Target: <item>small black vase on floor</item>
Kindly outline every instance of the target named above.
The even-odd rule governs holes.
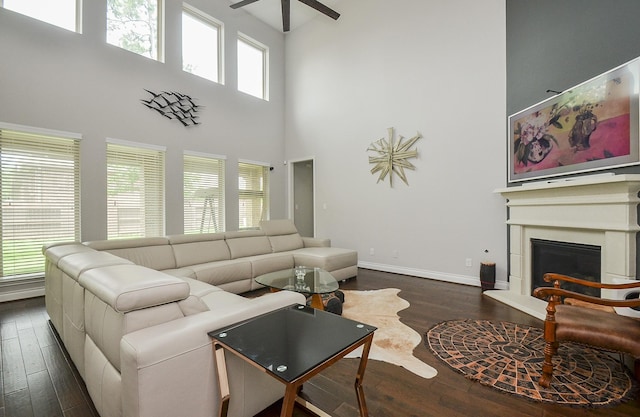
[[[495,267],[496,267],[495,263],[486,262],[482,262],[480,268],[480,278],[482,291],[494,289],[495,281],[495,272],[496,274]]]

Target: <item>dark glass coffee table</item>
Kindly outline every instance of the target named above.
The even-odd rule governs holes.
[[[311,306],[317,309],[324,310],[324,305],[322,301],[322,294],[328,294],[334,292],[339,289],[339,283],[330,273],[320,268],[314,268],[299,266],[299,267],[277,271],[261,275],[255,278],[255,282],[269,287],[272,291],[285,290],[289,290],[306,294],[311,295]]]
[[[230,394],[226,375],[225,350],[235,354],[281,382],[286,386],[281,413],[281,417],[290,417],[300,389],[303,383],[362,345],[363,349],[355,382],[355,388],[361,417],[368,416],[362,384],[375,327],[303,305],[293,305],[251,319],[230,327],[210,332],[217,366],[221,399],[220,417],[226,417],[228,408]]]

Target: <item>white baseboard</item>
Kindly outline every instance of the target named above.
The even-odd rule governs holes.
[[[359,261],[357,266],[361,268],[412,276],[460,284],[480,287],[480,278],[475,276],[460,275],[442,272],[433,271],[392,265]],[[495,285],[495,289],[508,289],[508,283],[501,281],[496,281]]]
[[[13,279],[9,279],[5,281],[0,280],[0,302],[12,301],[43,296],[45,295],[45,290],[44,277],[30,277],[32,278]]]
[[[0,293],[0,302],[5,302],[37,297],[44,296],[45,292],[44,286],[41,288],[15,291],[11,292]]]

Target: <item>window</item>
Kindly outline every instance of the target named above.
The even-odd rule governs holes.
[[[183,7],[182,20],[182,60],[183,70],[215,82],[223,82],[220,75],[221,47],[221,32],[222,24],[211,17],[185,4]]]
[[[162,18],[161,8],[163,0],[107,0],[107,42],[111,44],[155,60],[162,60],[161,36]]]
[[[225,231],[225,216],[224,185],[225,157],[196,154],[184,154],[184,233],[211,233]]]
[[[81,0],[0,0],[0,6],[5,8],[57,26],[71,31],[80,32],[80,20]]]
[[[44,274],[44,264],[42,254],[42,244],[63,241],[80,241],[79,182],[79,135],[67,133],[39,130],[4,124],[0,124],[0,193],[2,200],[0,211],[0,225],[1,229],[0,272],[3,279]]]
[[[243,35],[239,35],[237,43],[237,72],[238,90],[256,97],[263,99],[268,100],[267,87],[268,49],[263,45]]]
[[[107,220],[108,238],[154,237],[164,235],[164,166],[165,152],[164,148],[135,144],[109,139],[107,145]]]
[[[269,167],[259,162],[239,162],[238,168],[239,174],[239,229],[254,228],[258,228],[260,221],[268,219],[269,196],[268,187]]]

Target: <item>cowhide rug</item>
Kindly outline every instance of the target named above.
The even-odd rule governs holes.
[[[375,332],[372,346],[369,355],[369,359],[382,361],[402,367],[424,378],[432,378],[438,374],[436,370],[413,356],[413,349],[422,343],[421,335],[409,327],[400,322],[397,312],[409,307],[410,303],[399,297],[400,289],[388,288],[379,290],[366,291],[344,290],[345,298],[342,317],[372,325],[378,328]],[[355,358],[361,356],[362,348],[359,348],[345,357]]]

